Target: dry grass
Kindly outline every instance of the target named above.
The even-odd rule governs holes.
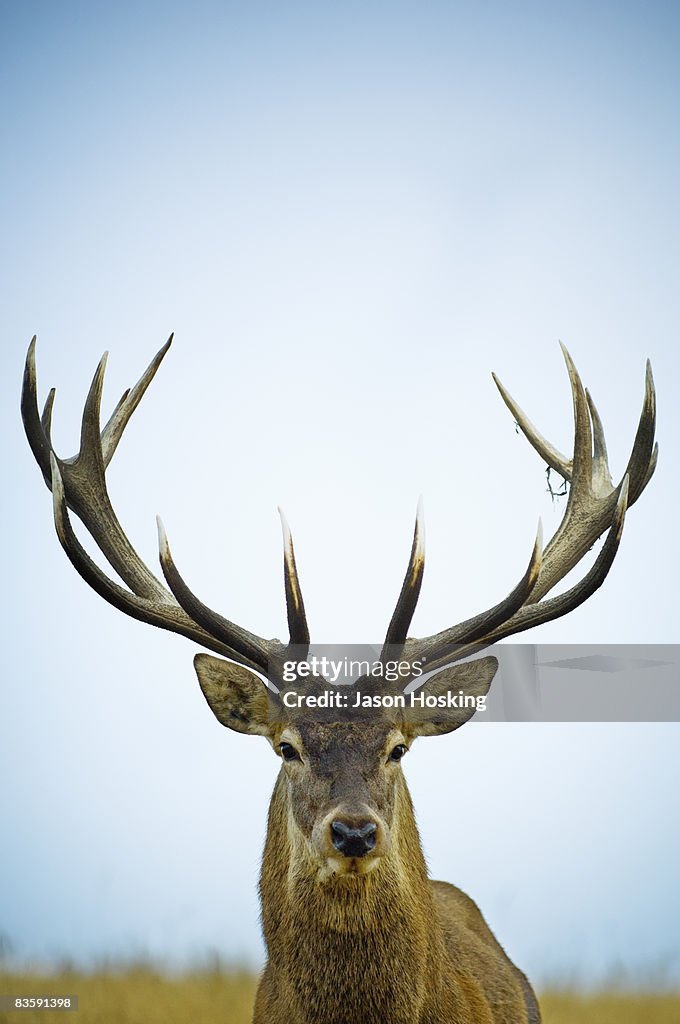
[[[252,975],[206,971],[169,977],[145,967],[116,972],[110,971],[99,973],[65,973],[49,976],[3,972],[0,976],[0,994],[52,995],[75,994],[79,996],[79,1012],[69,1015],[59,1012],[25,1010],[18,1013],[0,1013],[1,1024],[44,1024],[73,1021],[83,1024],[250,1024],[256,980]],[[680,1024],[680,996],[662,995],[604,994],[584,996],[570,993],[545,993],[541,1000],[545,1024]]]
[[[602,994],[585,996],[574,993],[544,993],[540,999],[544,1024],[680,1024],[680,995],[630,994]]]
[[[74,994],[78,996],[78,1011],[73,1013],[29,1010],[0,1014],[1,1024],[47,1024],[54,1022],[81,1024],[250,1024],[257,979],[251,975],[216,972],[189,973],[178,977],[168,977],[147,968],[141,968],[117,972],[95,973],[67,973],[51,976],[1,974],[0,979],[0,993],[45,995]]]

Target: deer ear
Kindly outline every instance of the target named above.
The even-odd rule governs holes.
[[[413,736],[430,736],[451,732],[467,722],[478,708],[479,698],[485,698],[498,667],[498,660],[494,657],[486,657],[482,659],[451,666],[434,675],[411,696],[416,700],[407,713],[407,727]],[[437,699],[436,706],[428,707],[428,697]],[[422,696],[422,706],[418,700]]]
[[[202,691],[211,709],[221,724],[238,732],[257,735],[269,735],[272,723],[272,716],[266,686],[258,676],[243,666],[202,653],[195,656],[194,665]]]

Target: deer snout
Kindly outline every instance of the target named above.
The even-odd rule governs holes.
[[[323,862],[322,873],[325,878],[330,874],[359,876],[367,874],[376,869],[390,848],[390,830],[388,825],[377,812],[369,806],[361,806],[350,809],[341,805],[337,805],[315,824],[312,835],[313,846]]]
[[[378,828],[376,823],[372,821],[355,822],[349,823],[336,819],[330,823],[331,842],[334,848],[344,856],[354,858],[362,857],[374,849],[376,845]]]

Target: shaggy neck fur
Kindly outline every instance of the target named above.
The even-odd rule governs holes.
[[[318,1024],[345,1024],[351,1020],[369,1024],[410,1024],[421,1019],[425,1002],[437,1002],[437,974],[444,955],[442,933],[436,924],[434,905],[406,782],[400,780],[389,851],[374,871],[364,875],[340,876],[321,872],[305,841],[290,818],[286,779],[281,773],[272,796],[260,885],[263,927],[269,955],[266,975],[270,992],[297,1012],[290,1020]]]

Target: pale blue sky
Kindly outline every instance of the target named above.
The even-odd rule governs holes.
[[[0,91],[2,147],[0,315],[5,557],[0,927],[21,956],[150,954],[185,961],[211,948],[255,962],[261,958],[255,887],[268,798],[277,765],[264,743],[225,732],[211,719],[194,679],[191,644],[125,619],[91,593],[66,562],[53,532],[49,497],[22,435],[17,400],[26,345],[37,331],[40,394],[56,384],[55,441],[63,455],[75,451],[82,400],[101,351],[110,349],[107,410],[174,329],[177,340],[110,467],[111,491],[123,522],[144,556],[155,566],[155,512],[162,513],[178,561],[198,592],[227,615],[270,637],[284,630],[278,502],[289,514],[314,638],[325,642],[377,641],[389,619],[407,559],[417,496],[425,493],[429,563],[414,632],[430,633],[501,598],[523,572],[539,512],[548,530],[556,524],[539,460],[516,433],[489,377],[494,369],[556,444],[569,445],[571,400],[556,340],[567,342],[603,413],[615,473],[625,464],[641,405],[645,357],[652,357],[659,393],[660,471],[629,520],[611,579],[585,607],[527,639],[563,643],[676,643],[678,460],[678,12],[674,4],[363,4],[0,4]],[[559,726],[497,725],[419,744],[406,765],[433,874],[458,883],[477,899],[502,942],[532,977],[596,977],[615,965],[637,973],[679,958],[678,725]]]

